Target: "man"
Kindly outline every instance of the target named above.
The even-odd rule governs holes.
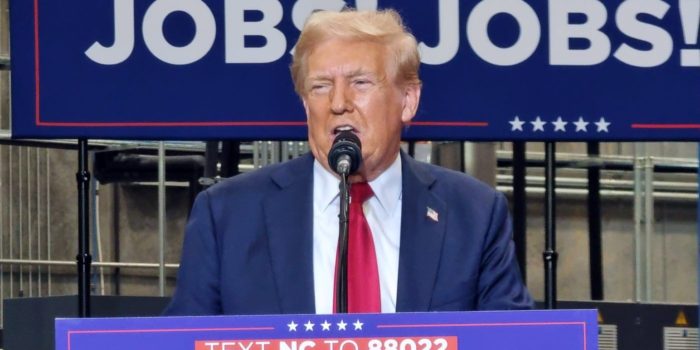
[[[327,156],[336,135],[342,131],[351,131],[361,140],[363,164],[350,178],[353,187],[361,188],[368,181],[371,197],[360,208],[368,223],[379,282],[377,312],[500,309],[523,309],[532,307],[532,301],[522,282],[515,262],[506,202],[502,195],[466,175],[415,161],[400,151],[401,129],[414,117],[420,100],[421,83],[418,77],[419,58],[414,37],[405,30],[397,13],[391,10],[376,12],[317,12],[308,19],[297,44],[291,70],[296,90],[303,102],[307,117],[311,154],[236,177],[212,187],[198,196],[188,223],[176,292],[166,314],[214,314],[331,313],[334,309],[334,277],[338,236],[338,178],[329,166]]]

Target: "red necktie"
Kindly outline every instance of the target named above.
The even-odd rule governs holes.
[[[350,193],[351,200],[349,212],[348,247],[348,313],[376,313],[381,312],[379,277],[376,255],[371,231],[363,211],[363,203],[374,195],[371,188],[366,182],[352,183]]]

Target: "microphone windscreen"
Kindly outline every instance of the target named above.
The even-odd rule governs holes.
[[[329,152],[328,157],[329,165],[334,171],[338,172],[338,163],[343,155],[347,156],[350,161],[350,169],[348,174],[353,174],[360,167],[362,160],[361,147],[361,143],[358,137],[350,131],[342,131],[337,135]]]

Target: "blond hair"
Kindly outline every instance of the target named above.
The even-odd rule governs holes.
[[[395,10],[367,11],[357,11],[350,8],[339,12],[331,11],[319,11],[312,14],[307,20],[295,47],[295,51],[291,67],[291,72],[296,92],[302,97],[304,93],[304,82],[307,72],[306,62],[309,55],[318,44],[330,39],[339,39],[352,41],[359,40],[367,40],[377,42],[387,47],[390,59],[393,64],[389,66],[399,84],[421,84],[418,74],[420,62],[416,39],[403,24],[401,17]]]

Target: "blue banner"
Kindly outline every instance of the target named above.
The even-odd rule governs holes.
[[[12,125],[14,137],[56,138],[61,137],[143,139],[306,139],[305,115],[299,99],[294,93],[289,71],[292,49],[306,17],[317,8],[339,9],[348,4],[360,9],[397,8],[420,43],[424,87],[419,112],[405,132],[405,139],[518,140],[700,140],[700,0],[549,1],[501,0],[464,1],[454,0],[410,1],[388,0],[287,0],[11,0]]]
[[[56,350],[120,350],[124,349],[137,350],[163,349],[174,350],[458,350],[479,349],[502,350],[518,349],[544,350],[548,349],[597,350],[597,312],[593,310],[556,310],[552,311],[505,311],[493,312],[366,314],[183,317],[91,319],[56,319]]]

